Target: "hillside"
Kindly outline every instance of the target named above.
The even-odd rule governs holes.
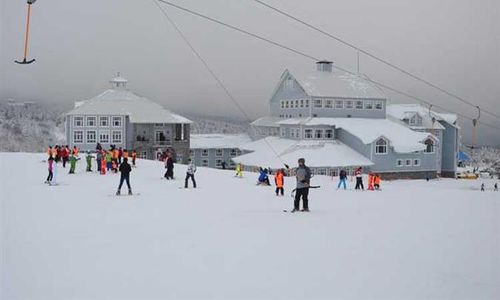
[[[481,181],[439,180],[427,182],[422,180],[382,182],[383,191],[371,192],[337,191],[329,177],[315,176],[312,182],[323,187],[311,191],[311,213],[283,213],[292,206],[290,195],[293,179],[285,179],[286,197],[275,197],[273,187],[255,186],[256,174],[246,172],[243,179],[235,178],[232,171],[199,168],[197,173],[198,189],[181,189],[185,166],[175,165],[177,179],[173,181],[160,180],[164,166],[159,162],[139,160],[131,176],[133,191],[141,194],[133,197],[114,197],[118,175],[85,173],[81,161],[74,176],[59,168],[59,186],[43,185],[47,173],[43,154],[0,153],[1,172],[0,179],[1,234],[0,299],[191,299],[195,298],[232,299],[500,299],[500,222],[498,192],[491,191],[493,181],[486,180],[487,192],[478,191]]]

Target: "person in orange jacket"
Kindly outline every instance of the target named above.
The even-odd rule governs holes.
[[[374,189],[374,174],[373,174],[370,172],[368,176],[368,188],[366,189],[371,190],[373,191]]]
[[[374,188],[377,190],[381,189],[380,188],[381,179],[379,174],[375,174],[374,177]]]
[[[76,146],[74,146],[72,151],[72,155],[77,156],[78,156],[79,150]]]
[[[284,171],[281,169],[279,169],[276,173],[275,178],[275,182],[276,188],[275,193],[276,191],[276,196],[279,196],[280,193],[282,197],[283,195],[284,197]]]

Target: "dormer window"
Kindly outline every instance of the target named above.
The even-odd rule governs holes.
[[[422,126],[422,117],[418,114],[414,114],[409,120],[409,125],[414,126]]]
[[[288,78],[284,81],[284,88],[287,89],[292,89],[294,86],[294,80],[290,77]]]
[[[381,138],[376,142],[375,147],[375,153],[378,154],[387,154],[387,148],[388,144],[386,140],[382,138]]]

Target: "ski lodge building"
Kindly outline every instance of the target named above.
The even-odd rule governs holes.
[[[231,169],[235,167],[235,162],[231,159],[244,153],[240,150],[241,146],[252,141],[249,136],[245,134],[191,134],[190,145],[191,143],[190,157],[197,167],[198,166],[216,168],[221,168],[224,161],[226,164],[226,168]]]
[[[354,76],[334,69],[331,61],[319,61],[316,70],[306,71],[288,69],[284,71],[270,99],[270,115],[258,119],[251,124],[251,137],[256,140],[239,148],[250,152],[232,159],[236,162],[242,163],[248,171],[258,166],[274,168],[283,168],[284,163],[296,167],[298,157],[304,157],[314,173],[335,176],[342,169],[352,172],[357,166],[362,166],[365,172],[372,171],[380,174],[385,178],[434,178],[439,175],[450,177],[455,177],[459,140],[459,129],[456,124],[457,116],[438,113],[418,105],[388,105],[387,97],[379,88],[361,76]]]
[[[75,108],[66,114],[65,121],[66,139],[70,147],[76,146],[84,151],[96,149],[97,142],[101,144],[103,148],[107,149],[112,145],[129,150],[136,149],[139,158],[156,159],[158,153],[172,148],[176,154],[178,162],[186,162],[189,155],[190,141],[190,127],[191,121],[164,108],[160,105],[146,98],[137,95],[126,88],[127,80],[119,75],[110,81],[112,88],[91,99],[75,103]]]

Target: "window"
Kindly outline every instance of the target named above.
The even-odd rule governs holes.
[[[413,166],[418,166],[416,167],[420,166],[420,159],[414,159],[413,162]]]
[[[322,139],[323,137],[323,130],[321,129],[316,129],[315,132],[315,139]]]
[[[299,100],[295,100],[295,108],[299,108],[299,103],[300,101]]]
[[[403,167],[403,160],[401,159],[397,159],[396,164],[397,167]]]
[[[223,149],[216,149],[215,155],[219,157],[223,156]]]
[[[309,106],[309,100],[305,100],[305,107],[308,108]]]
[[[411,166],[412,164],[412,160],[410,159],[406,159],[405,162],[406,167],[407,166]]]
[[[81,116],[75,116],[74,119],[74,127],[82,127],[83,125],[83,117]]]
[[[215,163],[215,165],[217,168],[221,168],[222,166],[222,160],[221,159],[217,159]]]
[[[280,128],[280,135],[281,137],[285,137],[286,135],[286,133],[285,128]]]
[[[83,131],[79,130],[73,132],[73,141],[75,144],[79,144],[83,143]]]
[[[239,155],[239,149],[233,148],[230,150],[230,156],[234,157],[235,156]]]
[[[348,109],[353,109],[353,102],[352,100],[348,100],[346,101],[345,102],[345,108]]]
[[[287,78],[284,83],[285,90],[286,89],[290,89],[294,87],[294,80],[291,78]]]
[[[122,131],[113,131],[112,134],[112,142],[115,143],[122,143]]]
[[[112,123],[114,127],[121,127],[122,125],[122,117],[118,116],[114,116],[113,118],[112,116]]]
[[[99,121],[100,127],[108,127],[109,125],[109,117],[101,117],[103,116],[99,117]]]
[[[285,108],[289,108],[289,101],[287,100],[285,100]]]
[[[378,110],[382,110],[383,108],[383,101],[376,101],[375,104],[375,109]]]
[[[324,107],[327,108],[333,108],[333,100],[324,100]]]
[[[314,103],[314,108],[322,108],[323,106],[323,101],[320,99],[315,99],[313,103]]]
[[[344,105],[344,101],[342,100],[335,100],[335,108],[338,109],[342,109]]]
[[[96,143],[96,132],[95,130],[89,131],[91,130],[87,131],[86,139],[86,143],[90,144],[91,143]]]
[[[94,116],[88,116],[90,117],[86,117],[86,126],[89,127],[95,127],[96,125],[96,117]]]
[[[429,139],[425,140],[426,149],[423,151],[426,153],[434,153],[434,141],[432,139]]]
[[[304,101],[302,98],[300,101],[300,108],[303,108],[304,106]]]
[[[100,143],[109,143],[109,131],[100,131],[99,134],[99,139]]]
[[[163,131],[155,131],[155,142],[162,142],[166,140],[165,136]]]
[[[137,156],[142,159],[147,159],[147,151],[143,151]]]
[[[421,126],[422,124],[422,117],[418,114],[416,114],[412,116],[409,120],[409,124],[412,125],[417,126]]]
[[[375,153],[378,154],[386,154],[387,152],[387,141],[385,139],[381,138],[376,142]]]
[[[357,102],[356,100],[356,104],[355,108],[358,109],[363,109],[363,102],[362,100],[358,100]]]
[[[203,159],[202,162],[201,166],[202,165],[204,167],[208,167],[209,164],[207,159]]]
[[[304,131],[304,135],[305,139],[312,139],[312,129],[305,129]]]
[[[373,109],[373,102],[371,101],[365,101],[364,106],[364,108],[369,110]]]
[[[325,138],[328,139],[332,139],[333,137],[333,130],[331,129],[326,129],[325,132]]]
[[[209,155],[209,150],[207,149],[202,149],[201,154],[201,156],[206,157]]]

